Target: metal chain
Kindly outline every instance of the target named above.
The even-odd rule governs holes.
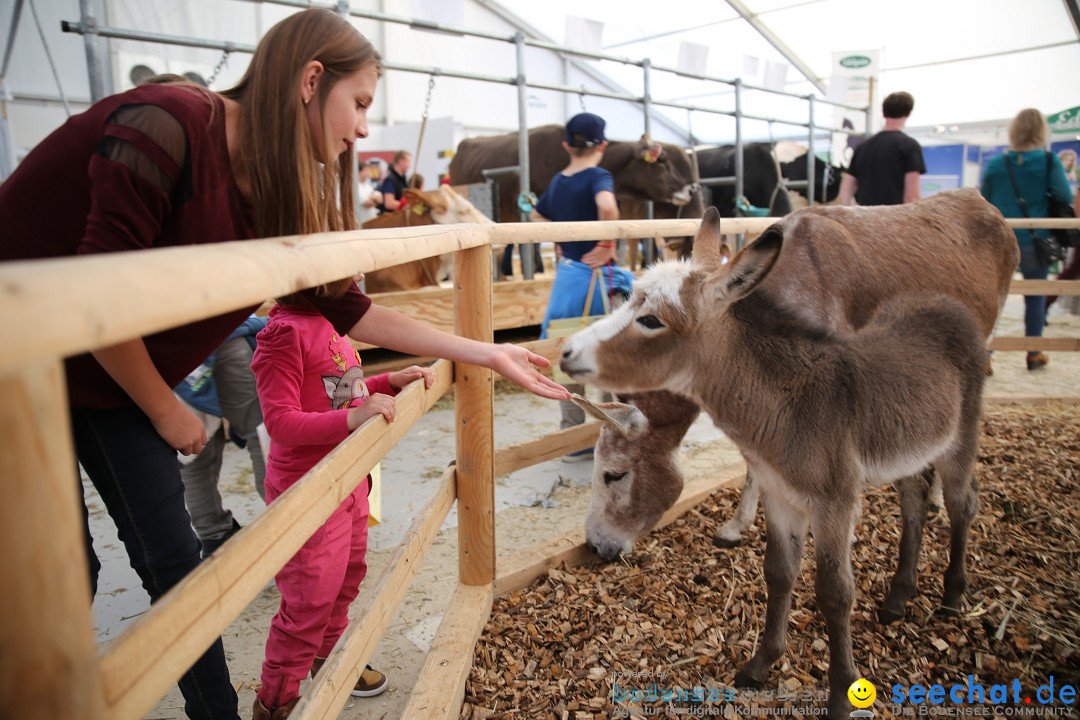
[[[420,160],[420,153],[425,132],[429,113],[429,109],[435,84],[435,76],[433,73],[429,79],[427,96],[426,96],[417,143],[416,151],[414,155],[414,161],[418,167]]]
[[[429,109],[431,102],[433,90],[435,86],[435,76],[431,75],[429,79],[427,95],[426,96],[422,118],[427,120],[429,113]]]
[[[579,94],[579,100],[581,112],[586,112],[585,97],[585,86],[581,84],[581,88]]]
[[[210,76],[206,81],[207,87],[211,86],[218,75],[227,63],[228,58],[232,51],[230,48],[224,50],[221,58],[214,68]]]

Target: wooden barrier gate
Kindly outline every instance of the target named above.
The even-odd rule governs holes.
[[[459,586],[451,599],[404,717],[452,717],[459,711],[475,643],[491,611],[493,595],[521,587],[568,555],[542,551],[511,562],[503,577],[495,577],[494,477],[588,446],[599,428],[591,423],[497,451],[493,444],[493,381],[490,369],[439,361],[432,389],[415,382],[398,396],[395,424],[375,419],[357,431],[225,545],[227,549],[203,563],[100,654],[95,649],[77,483],[62,362],[63,358],[264,301],[269,298],[340,278],[343,267],[368,271],[447,252],[455,253],[454,330],[465,337],[492,340],[491,244],[690,235],[697,231],[698,219],[553,224],[457,225],[327,234],[0,264],[0,323],[8,340],[0,349],[0,474],[11,491],[0,506],[0,549],[8,567],[0,580],[0,717],[49,720],[143,717],[226,628],[395,443],[454,384],[457,456],[364,601],[359,620],[352,623],[292,715],[297,720],[337,717],[455,499],[459,514]],[[1027,281],[1015,284],[1023,294],[1080,294],[1079,281]],[[773,219],[725,219],[725,233],[757,232]],[[734,476],[706,486],[689,487],[673,514]],[[1080,221],[1017,220],[1016,227],[1080,227]],[[1038,340],[1047,350],[1080,349],[1080,339]],[[1024,338],[1005,338],[1001,349],[1024,349]],[[556,352],[553,341],[539,348],[550,356]]]

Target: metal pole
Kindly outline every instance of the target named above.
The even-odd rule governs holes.
[[[644,125],[645,133],[651,137],[651,116],[652,110],[651,87],[651,59],[645,58],[641,64],[643,71],[643,96],[642,100],[644,117]],[[644,250],[644,263],[647,267],[655,262],[656,255],[655,240],[650,237],[645,239]],[[646,219],[654,219],[654,202],[648,199],[645,203],[645,211]]]
[[[808,205],[813,206],[815,202],[815,150],[814,146],[815,136],[815,99],[812,94],[807,96],[809,107],[809,129],[807,159],[807,187]]]
[[[735,201],[737,206],[739,198],[744,195],[744,165],[742,131],[741,125],[742,119],[742,86],[741,79],[737,78],[734,82],[735,100]],[[740,233],[736,238],[736,249],[741,248],[745,240],[745,235]]]
[[[527,111],[527,88],[525,78],[525,35],[519,31],[515,36],[515,41],[517,72],[516,78],[518,102],[519,128],[518,135],[520,197],[527,197],[531,190],[530,185],[529,142]],[[522,272],[525,279],[533,279],[535,271],[534,254],[535,250],[530,243],[528,247],[523,244],[519,249],[520,253]],[[523,211],[521,215],[521,222],[529,221],[529,215]]]
[[[105,97],[103,76],[98,44],[98,39],[96,31],[97,26],[93,11],[92,0],[79,0],[81,20],[84,30],[84,45],[86,54],[91,98],[91,102],[95,103]]]

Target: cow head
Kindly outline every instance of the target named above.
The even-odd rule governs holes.
[[[600,166],[610,171],[614,177],[616,195],[622,198],[642,199],[682,206],[690,202],[694,178],[690,161],[683,149],[673,145],[655,142],[646,134],[637,142],[610,142]]]

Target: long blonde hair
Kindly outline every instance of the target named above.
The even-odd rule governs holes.
[[[313,138],[299,90],[304,66],[314,60],[324,65],[316,100],[323,118],[327,96],[337,81],[372,63],[381,75],[381,57],[369,41],[344,18],[329,10],[311,9],[292,15],[271,28],[261,40],[241,81],[221,95],[240,103],[240,153],[250,180],[256,237],[264,237],[355,229],[358,225],[355,216],[351,148],[321,164],[313,147],[327,151],[333,144],[324,120],[322,138]]]
[[[1029,148],[1036,149],[1045,148],[1048,132],[1048,125],[1041,112],[1034,108],[1028,108],[1020,111],[1010,123],[1008,130],[1010,144],[1013,149]]]

